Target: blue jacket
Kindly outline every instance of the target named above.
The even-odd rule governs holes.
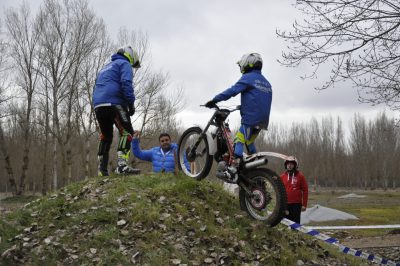
[[[242,75],[238,82],[229,88],[214,97],[213,101],[217,102],[226,100],[237,95],[237,94],[241,93],[241,107],[240,111],[242,119],[240,123],[250,126],[259,126],[265,129],[268,127],[272,98],[272,87],[268,80],[262,75],[260,70],[253,70]]]
[[[133,85],[133,71],[128,59],[120,54],[114,54],[111,58],[112,61],[106,65],[99,71],[93,93],[93,103],[94,107],[100,106],[121,105],[125,107],[134,103],[135,99]]]
[[[141,150],[139,144],[139,139],[132,139],[132,151],[135,156],[140,159],[147,161],[152,162],[153,168],[153,172],[161,172],[163,169],[166,172],[174,172],[175,168],[174,152],[177,152],[178,145],[175,143],[171,143],[171,147],[169,151],[163,152],[160,146],[151,148],[150,150]]]

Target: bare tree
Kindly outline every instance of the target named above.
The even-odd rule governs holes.
[[[10,155],[8,150],[3,128],[2,126],[1,119],[7,117],[9,111],[6,107],[6,103],[11,99],[6,93],[8,88],[7,79],[8,62],[7,61],[7,43],[3,40],[2,36],[3,34],[1,20],[0,22],[0,142],[1,152],[4,158],[4,162],[5,170],[7,174],[7,180],[3,180],[5,184],[10,184],[13,190],[13,194],[17,194],[17,188],[13,170],[10,160]]]
[[[366,189],[369,183],[369,175],[368,170],[370,150],[370,146],[368,142],[368,130],[366,121],[364,117],[359,114],[355,114],[352,125],[350,134],[350,149],[352,156],[351,165],[352,163],[352,176],[356,179],[354,184],[365,189]]]
[[[374,183],[373,187],[382,187],[387,190],[389,184],[389,180],[398,174],[398,170],[392,167],[397,165],[397,163],[394,156],[397,144],[397,138],[394,126],[394,121],[388,118],[385,113],[381,113],[374,121],[370,123],[369,132],[369,141],[371,149],[371,154],[369,155],[372,159],[369,165],[371,169],[369,170],[372,174],[372,180]]]
[[[75,60],[71,62],[71,69],[70,76],[66,81],[65,116],[62,116],[66,123],[63,134],[63,145],[65,145],[65,157],[67,169],[67,183],[71,182],[72,178],[72,149],[71,144],[73,133],[78,131],[79,124],[73,123],[75,113],[79,111],[78,104],[80,97],[80,92],[79,88],[82,81],[81,70],[84,59],[96,57],[98,56],[99,44],[101,44],[101,39],[106,37],[106,33],[105,26],[102,20],[97,18],[94,12],[88,8],[88,1],[71,1],[72,17],[72,22],[69,30],[71,30],[71,39],[69,45],[73,51],[73,55]]]
[[[160,95],[166,84],[167,76],[162,75],[161,73],[156,73],[158,74],[153,74],[148,77],[145,83],[142,83],[142,88],[138,96],[137,104],[138,114],[137,119],[141,118],[141,124],[139,128],[143,135],[145,135],[145,131],[146,127],[152,120],[156,119],[157,115],[158,115],[158,111],[156,107],[157,100]]]
[[[347,186],[352,186],[351,182],[349,182],[349,178],[347,178],[348,169],[347,165],[346,142],[345,144],[344,132],[342,124],[342,121],[338,116],[336,120],[337,121],[336,126],[335,132],[334,147],[334,152],[333,156],[334,160],[334,172],[335,178],[339,184],[344,184]]]
[[[10,9],[6,12],[6,24],[9,35],[9,50],[16,72],[15,78],[19,88],[21,88],[24,93],[24,100],[25,104],[24,117],[21,122],[23,130],[23,153],[20,182],[18,194],[23,194],[25,187],[25,181],[29,163],[29,154],[31,138],[31,115],[33,107],[34,94],[38,77],[37,69],[39,69],[39,64],[37,59],[38,43],[40,32],[31,17],[29,8],[26,3],[23,3],[18,10]]]
[[[7,76],[9,68],[7,53],[7,48],[8,44],[6,42],[3,38],[2,23],[0,19],[0,119],[6,116],[7,116],[7,112],[5,108],[3,108],[8,101],[10,100],[10,96],[6,94],[6,91],[8,87],[8,80]]]
[[[281,63],[291,66],[296,66],[303,62],[308,62],[315,68],[311,75],[316,75],[321,66],[325,64],[331,68],[329,79],[317,89],[323,89],[331,87],[338,81],[349,80],[359,89],[360,100],[374,104],[385,103],[395,109],[399,109],[400,93],[400,53],[400,27],[400,6],[398,2],[386,0],[296,0],[296,6],[306,18],[300,22],[294,22],[292,31],[277,31],[277,35],[290,43],[288,50],[283,53],[283,59]]]
[[[45,0],[44,4],[39,12],[39,17],[41,28],[43,38],[40,38],[42,65],[42,75],[51,89],[52,121],[53,151],[53,184],[56,189],[58,185],[58,175],[57,171],[58,165],[57,155],[58,153],[57,148],[61,149],[60,150],[63,173],[67,180],[62,180],[67,183],[71,178],[71,150],[70,143],[75,123],[72,123],[73,113],[73,108],[76,104],[78,90],[79,70],[83,61],[85,56],[90,56],[93,51],[98,47],[98,34],[103,26],[104,27],[102,20],[96,18],[94,12],[89,9],[87,1],[83,0],[73,0],[60,2],[53,0]]]

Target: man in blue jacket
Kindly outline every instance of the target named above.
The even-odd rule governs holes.
[[[272,87],[268,80],[262,75],[261,71],[263,63],[261,56],[257,53],[250,53],[242,56],[238,63],[242,76],[234,85],[216,96],[210,101],[206,103],[206,107],[210,108],[214,107],[217,102],[224,101],[241,93],[241,107],[240,111],[241,117],[241,126],[235,137],[235,147],[234,154],[236,158],[235,163],[232,167],[228,167],[231,182],[237,182],[237,168],[243,156],[243,148],[246,143],[248,150],[250,154],[257,152],[254,142],[261,129],[267,129],[269,123],[269,119],[272,99]]]
[[[141,150],[139,143],[139,139],[138,139],[140,132],[136,131],[133,136],[132,145],[132,149],[134,156],[142,160],[152,162],[153,172],[175,172],[175,154],[177,150],[178,145],[175,143],[171,143],[171,138],[168,133],[164,133],[160,134],[159,139],[160,146],[154,147],[149,150]]]
[[[98,174],[101,176],[108,176],[108,171],[107,167],[109,158],[109,152],[113,137],[113,125],[115,124],[119,131],[120,139],[118,145],[118,163],[116,173],[120,174],[127,173],[134,173],[138,171],[128,166],[128,162],[130,151],[130,145],[134,131],[132,126],[130,117],[135,113],[134,103],[135,99],[133,85],[133,72],[132,68],[140,68],[140,63],[138,54],[129,46],[118,49],[116,54],[111,55],[111,62],[107,64],[100,70],[96,79],[93,95],[93,104],[98,122],[101,131],[98,152],[99,169]]]

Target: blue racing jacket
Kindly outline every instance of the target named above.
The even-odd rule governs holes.
[[[99,72],[96,81],[93,94],[93,102],[94,108],[101,106],[120,105],[125,107],[133,104],[135,100],[133,85],[133,72],[132,67],[127,58],[119,54],[114,54],[111,58],[112,61],[103,67]]]
[[[242,124],[250,126],[259,126],[265,129],[268,127],[272,98],[272,87],[268,80],[261,74],[261,70],[253,70],[242,75],[238,82],[229,88],[214,97],[213,101],[218,102],[223,101],[235,96],[241,92],[241,107],[240,111],[242,119],[241,120]]]
[[[141,150],[139,144],[139,139],[132,139],[132,151],[135,156],[140,159],[146,161],[152,162],[153,168],[153,172],[162,172],[163,170],[166,172],[174,172],[175,168],[175,163],[174,152],[177,152],[178,145],[175,143],[171,143],[171,147],[169,151],[164,152],[160,146],[151,148],[150,150]]]

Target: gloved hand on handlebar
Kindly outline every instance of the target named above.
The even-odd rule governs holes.
[[[133,116],[135,112],[135,108],[133,103],[129,105],[128,108],[128,112],[127,112],[129,116]]]
[[[212,108],[216,106],[216,102],[213,100],[208,101],[205,105],[205,107],[210,108]]]

